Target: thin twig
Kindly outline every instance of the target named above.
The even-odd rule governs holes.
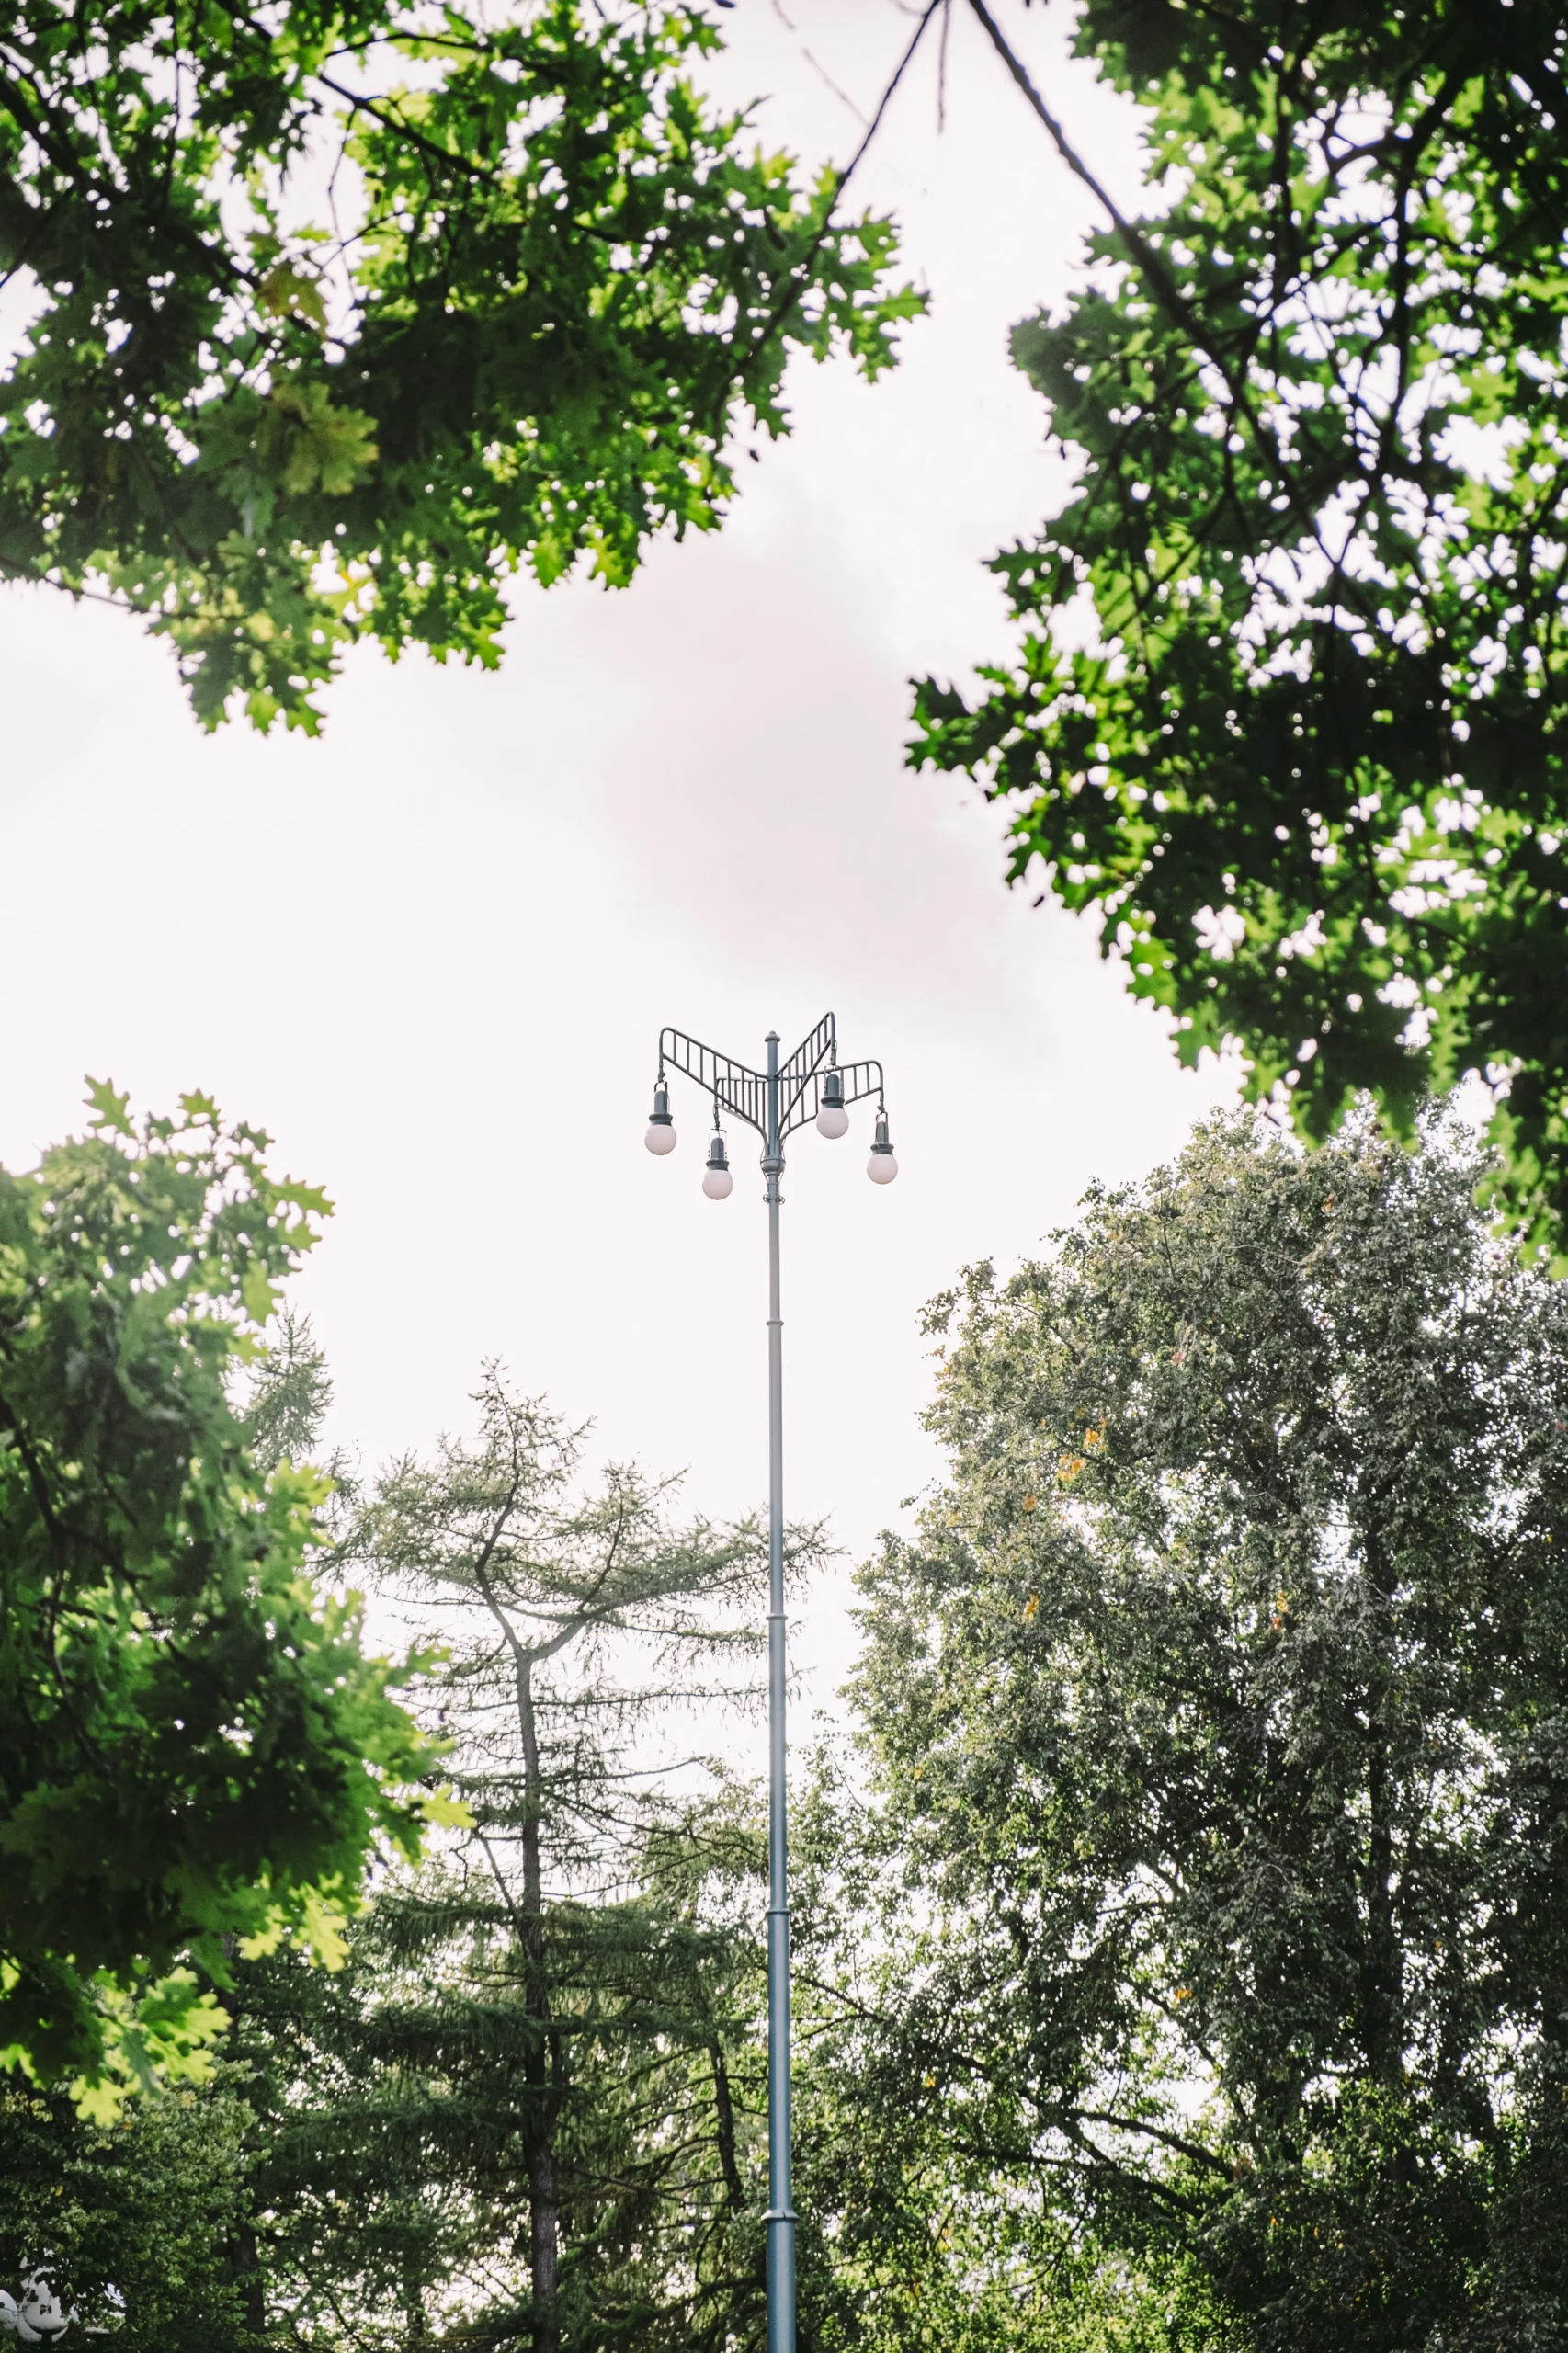
[[[1239,376],[1229,354],[1206,332],[1196,307],[1182,293],[1160,255],[1134,221],[1124,214],[1100,179],[1079,155],[983,0],[968,2],[1012,77],[1045,129],[1061,158],[1101,204],[1120,241],[1161,305],[1187,337],[1194,349],[1209,360],[1224,383],[1233,416],[1246,426],[1278,480],[1305,540],[1318,551],[1329,567],[1329,592],[1369,626],[1375,626],[1373,599],[1366,585],[1344,571],[1343,563],[1324,540],[1321,515],[1308,503],[1278,438],[1271,435],[1256,411],[1244,370]]]
[[[785,287],[752,339],[747,361],[757,357],[767,347],[796,299],[803,278],[816,259],[835,222],[837,206],[849,181],[871,144],[894,94],[933,16],[945,0],[928,0],[912,38],[882,95],[858,148],[839,175],[819,229],[806,253],[790,272]],[[745,383],[746,362],[728,380],[731,385]]]
[[[948,51],[951,15],[951,0],[942,0],[942,20],[938,53],[937,95],[937,128],[939,137],[945,131],[945,109]]]
[[[811,51],[801,41],[801,53],[825,85],[864,126],[867,119],[862,109],[837,83]],[[799,36],[799,28],[781,5],[781,0],[772,0],[774,13],[790,33]]]

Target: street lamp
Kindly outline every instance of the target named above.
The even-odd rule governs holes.
[[[783,1568],[783,1497],[779,1217],[784,1141],[795,1129],[813,1120],[824,1136],[837,1139],[848,1130],[847,1104],[875,1095],[878,1108],[868,1174],[880,1185],[891,1181],[898,1170],[889,1138],[881,1065],[874,1061],[839,1066],[835,1017],[829,1012],[790,1057],[780,1063],[778,1033],[767,1034],[765,1070],[758,1073],[669,1028],[661,1030],[653,1115],[645,1138],[649,1150],[662,1156],[674,1147],[666,1074],[671,1066],[691,1078],[713,1098],[714,1128],[702,1185],[710,1198],[725,1199],[733,1185],[718,1120],[722,1109],[753,1127],[763,1139],[761,1162],[768,1215],[769,1291],[768,1333],[769,1517],[769,1897],[767,1917],[769,2157],[769,2207],[766,2219],[769,2353],[795,2353],[795,2220],[791,2200],[790,1991],[786,1757],[786,1635]]]
[[[25,2345],[52,2345],[64,2336],[77,2315],[74,2308],[68,2311],[62,2306],[48,2273],[41,2268],[23,2279],[20,2302],[0,2290],[0,2328],[14,2334]]]

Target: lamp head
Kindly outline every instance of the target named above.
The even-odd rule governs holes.
[[[815,1122],[818,1131],[829,1140],[840,1138],[846,1132],[849,1123],[848,1114],[844,1105],[842,1077],[835,1069],[825,1074],[823,1084],[821,1103]]]
[[[63,2308],[49,2275],[41,2269],[22,2282],[22,2300],[14,2306],[14,2332],[23,2344],[52,2345],[66,2333],[76,2313]]]
[[[897,1175],[897,1164],[889,1137],[889,1122],[885,1111],[879,1111],[875,1127],[875,1136],[868,1164],[868,1175],[873,1182],[881,1185],[891,1183]]]
[[[702,1190],[707,1197],[714,1200],[727,1199],[733,1188],[733,1179],[728,1165],[722,1133],[716,1129],[710,1141],[708,1157],[702,1180]]]
[[[645,1137],[645,1147],[655,1155],[662,1156],[674,1150],[676,1139],[669,1108],[668,1089],[661,1077],[655,1086],[653,1109]]]

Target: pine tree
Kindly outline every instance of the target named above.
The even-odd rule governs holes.
[[[16,2273],[48,2252],[84,2313],[119,2288],[127,2344],[238,2353],[272,2344],[375,2353],[440,2337],[563,2353],[619,2347],[722,2353],[761,2337],[766,2086],[759,1924],[763,1856],[754,1792],[702,1756],[669,1753],[669,1729],[726,1733],[756,1670],[766,1549],[753,1525],[675,1524],[671,1487],[619,1465],[583,1489],[582,1438],[539,1402],[517,1399],[493,1368],[481,1388],[478,1438],[397,1462],[362,1496],[343,1481],[324,1579],[369,1585],[446,1643],[414,1703],[449,1746],[440,1768],[457,1785],[439,1853],[417,1872],[389,1861],[331,1967],[290,1941],[227,1942],[222,2000],[229,2022],[214,2084],[190,2096],[131,2109],[115,2133],[18,2087],[0,2119],[0,2261]],[[319,1458],[332,1384],[308,1321],[282,1318],[246,1378],[237,1420],[259,1472]]]
[[[415,1702],[451,1744],[449,1768],[464,1813],[436,1863],[386,1882],[350,1937],[347,1967],[332,1977],[283,1950],[239,1969],[237,2052],[253,2068],[252,2232],[270,2322],[306,2342],[411,2343],[437,2332],[545,2353],[616,2346],[719,2348],[753,2339],[761,2326],[764,2085],[755,1825],[750,1796],[699,1757],[667,1755],[662,1727],[706,1713],[714,1731],[754,1679],[766,1552],[753,1525],[671,1524],[671,1487],[612,1464],[586,1495],[579,1484],[583,1436],[489,1369],[478,1395],[478,1438],[395,1463],[370,1489],[344,1547],[345,1563],[444,1639],[447,1655]],[[268,1378],[297,1379],[281,1351]]]

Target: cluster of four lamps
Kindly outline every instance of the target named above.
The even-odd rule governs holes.
[[[836,1069],[826,1074],[823,1081],[821,1104],[814,1123],[820,1134],[830,1140],[841,1139],[849,1127],[849,1114],[843,1101],[842,1081]],[[675,1148],[676,1137],[669,1105],[669,1088],[662,1079],[655,1085],[653,1106],[644,1140],[649,1152],[662,1157]],[[703,1192],[710,1199],[722,1199],[732,1192],[733,1180],[727,1160],[723,1133],[719,1126],[716,1102],[715,1123],[702,1180]],[[878,1110],[867,1173],[873,1182],[886,1185],[897,1176],[897,1163],[889,1137],[889,1122],[885,1111]]]

